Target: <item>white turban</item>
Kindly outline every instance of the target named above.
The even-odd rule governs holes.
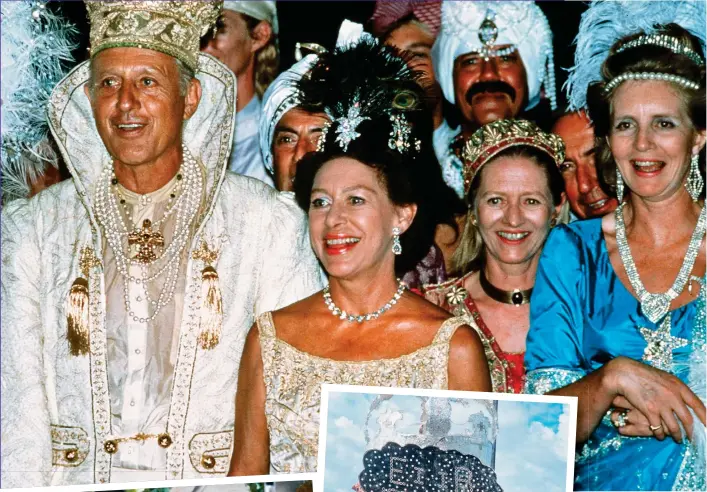
[[[505,2],[483,1],[445,1],[442,6],[442,17],[441,30],[433,47],[432,55],[435,74],[445,97],[450,103],[455,104],[453,73],[455,59],[461,55],[480,50],[484,47],[480,37],[481,26],[487,18],[491,18],[497,29],[497,36],[492,45],[515,45],[526,70],[528,89],[528,103],[526,110],[534,107],[540,100],[541,86],[545,85],[545,92],[555,110],[556,104],[552,35],[547,19],[539,7],[530,1],[511,1]]]
[[[279,29],[277,13],[275,1],[267,0],[247,1],[224,1],[223,9],[230,10],[244,14],[259,20],[268,22],[271,26],[274,34],[277,35]]]
[[[296,63],[289,69],[280,74],[270,85],[263,96],[262,109],[259,124],[259,135],[260,149],[265,167],[270,173],[274,174],[272,147],[274,132],[277,124],[285,113],[300,104],[300,94],[297,88],[297,84],[301,79],[314,65],[318,58],[316,54],[309,54]]]

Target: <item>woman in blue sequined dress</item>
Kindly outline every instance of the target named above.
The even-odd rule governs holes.
[[[526,391],[578,397],[576,490],[705,490],[704,424],[705,420],[705,335],[704,300],[705,252],[704,241],[706,217],[704,208],[705,84],[704,51],[699,40],[674,23],[660,29],[654,37],[636,33],[614,43],[601,69],[601,80],[588,86],[587,103],[597,137],[596,159],[604,180],[622,202],[615,214],[558,227],[550,236],[541,257],[531,304],[531,324],[527,342],[526,365],[528,370]],[[704,26],[704,5],[700,22]]]

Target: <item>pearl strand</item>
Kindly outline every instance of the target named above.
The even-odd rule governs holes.
[[[196,160],[183,144],[183,160],[180,172],[183,177],[183,190],[178,200],[175,200],[168,215],[176,211],[174,235],[170,244],[152,264],[159,262],[164,259],[163,265],[153,275],[149,275],[148,266],[129,257],[129,246],[123,242],[129,232],[124,221],[115,194],[110,191],[115,179],[111,164],[102,173],[96,193],[96,216],[115,255],[117,269],[123,278],[125,310],[134,321],[143,323],[154,320],[163,307],[170,303],[175,292],[182,255],[190,237],[191,227],[201,204],[203,178]],[[144,292],[148,305],[154,309],[152,315],[146,318],[137,317],[133,311],[128,291],[131,282],[144,285],[162,275],[165,274],[164,284],[157,299],[151,299],[146,286]],[[138,264],[141,268],[140,278],[130,274],[129,267]],[[168,216],[167,211],[159,223],[164,222]]]

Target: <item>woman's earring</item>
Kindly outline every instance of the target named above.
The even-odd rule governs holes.
[[[557,218],[553,216],[550,222],[550,228],[554,228],[557,224]]]
[[[395,255],[399,255],[402,254],[402,247],[400,241],[400,235],[401,231],[398,227],[394,227],[392,233],[393,231],[393,242],[392,251]]]
[[[704,182],[699,170],[699,154],[692,155],[690,169],[685,186],[688,192],[694,201],[698,200],[704,186]]]
[[[618,168],[617,166],[616,173],[616,193],[619,204],[623,202],[624,194],[624,184],[622,176]]]
[[[475,215],[472,214],[470,219],[473,226],[478,226],[478,221]]]

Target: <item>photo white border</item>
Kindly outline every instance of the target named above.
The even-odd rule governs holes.
[[[244,484],[261,483],[279,483],[301,481],[311,481],[316,488],[317,475],[313,473],[295,473],[293,474],[263,475],[240,477],[198,478],[154,481],[129,482],[115,483],[60,486],[2,489],[16,492],[36,492],[40,491],[55,492],[93,492],[132,489],[188,487],[194,486]]]
[[[340,393],[354,393],[433,397],[463,399],[484,399],[489,400],[527,402],[548,403],[557,403],[569,405],[570,413],[570,419],[568,433],[566,492],[573,492],[575,447],[576,447],[576,430],[578,401],[577,397],[482,392],[447,390],[436,390],[409,388],[393,388],[370,386],[357,386],[334,384],[323,384],[321,394],[318,461],[316,478],[313,482],[314,492],[323,492],[324,480],[327,428],[329,395],[333,392]]]

